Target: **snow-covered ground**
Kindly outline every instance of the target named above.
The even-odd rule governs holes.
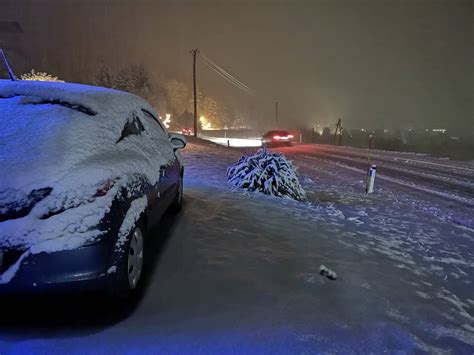
[[[421,179],[424,173],[454,179],[453,190],[473,181],[459,163],[407,154],[405,161],[415,160],[416,173],[406,173],[394,162],[385,172],[382,166],[400,155],[380,152],[378,164],[380,175],[397,180],[404,180],[408,185],[382,178],[376,180],[376,192],[371,195],[364,195],[365,172],[355,156],[353,162],[328,156],[341,155],[340,151],[318,154],[315,149],[331,149],[319,146],[298,146],[282,149],[300,169],[300,179],[309,197],[309,202],[299,202],[235,190],[226,180],[226,167],[240,158],[244,150],[222,147],[214,144],[194,141],[184,151],[183,157],[187,165],[185,184],[185,206],[180,216],[164,223],[156,234],[166,238],[152,267],[148,287],[139,303],[126,318],[115,319],[105,312],[73,312],[78,306],[75,302],[69,309],[73,319],[58,326],[55,322],[39,321],[41,315],[5,317],[0,318],[0,354],[57,353],[80,354],[111,353],[270,353],[292,354],[299,353],[435,353],[472,354],[474,350],[474,236],[469,191],[453,193],[453,199],[443,179]],[[318,273],[322,264],[337,273],[337,280],[332,281]],[[92,326],[90,317],[101,315]],[[437,164],[447,165],[438,171],[433,168]],[[394,174],[395,168],[401,171],[399,176]],[[356,149],[346,153],[358,154]],[[446,196],[432,192],[446,192]]]
[[[236,138],[212,137],[207,137],[203,136],[202,138],[206,140],[211,141],[220,145],[231,147],[258,147],[262,146],[262,142],[261,139],[256,138],[252,139]]]

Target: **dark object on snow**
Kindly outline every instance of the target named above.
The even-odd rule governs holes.
[[[281,197],[288,197],[300,201],[304,201],[306,197],[305,192],[301,186],[297,177],[296,170],[291,161],[287,160],[283,154],[270,152],[265,149],[258,149],[256,154],[249,156],[242,156],[239,161],[227,169],[228,180],[235,186],[246,189],[250,191],[258,191],[270,195]]]
[[[333,271],[326,267],[325,265],[321,265],[320,268],[320,275],[325,276],[330,280],[336,280],[337,278],[337,274]]]

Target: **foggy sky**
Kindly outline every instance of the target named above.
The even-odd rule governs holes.
[[[332,125],[341,117],[346,127],[407,127],[451,128],[464,131],[474,131],[474,1],[450,0],[443,1],[425,0],[400,1],[374,0],[318,1],[230,1],[42,0],[0,0],[0,20],[18,20],[24,28],[23,43],[28,56],[21,70],[45,70],[68,81],[86,81],[101,61],[116,68],[131,63],[144,63],[151,71],[163,73],[191,83],[191,48],[198,48],[257,92],[257,97],[253,98],[231,86],[202,65],[198,63],[198,84],[202,92],[232,103],[237,108],[271,125],[274,117],[274,97],[279,99],[281,125],[288,127]]]

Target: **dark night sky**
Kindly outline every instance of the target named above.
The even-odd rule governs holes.
[[[116,67],[132,62],[143,63],[152,70],[191,82],[191,48],[197,47],[260,94],[252,98],[234,88],[203,66],[199,66],[200,87],[202,91],[254,112],[256,118],[272,122],[274,97],[279,98],[282,120],[287,126],[296,125],[333,124],[340,116],[347,127],[435,127],[474,130],[474,1],[399,0],[283,1],[202,1],[24,0],[1,0],[0,20],[18,20],[25,29],[23,44],[28,54],[27,66],[51,72],[68,80],[83,80],[101,60]]]

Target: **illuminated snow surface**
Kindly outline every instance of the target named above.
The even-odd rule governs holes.
[[[247,138],[249,139],[241,138],[235,138],[213,137],[205,137],[203,136],[202,138],[220,145],[234,147],[258,147],[262,146],[262,142],[261,139],[253,138]]]
[[[447,199],[428,191],[441,191],[444,185],[432,182],[427,190],[411,188],[384,179],[376,180],[375,194],[364,195],[364,175],[346,163],[325,157],[320,146],[317,154],[306,145],[280,149],[296,164],[309,201],[305,203],[235,189],[226,180],[226,168],[242,155],[256,150],[230,149],[210,143],[189,144],[183,155],[186,163],[184,206],[182,213],[174,219],[168,219],[157,231],[157,237],[166,238],[153,269],[145,294],[133,312],[114,322],[104,315],[96,317],[78,312],[59,329],[57,324],[37,326],[38,320],[22,323],[15,328],[0,321],[0,353],[5,354],[105,354],[128,353],[212,354],[417,353],[439,353],[470,354],[474,353],[474,236],[471,207],[457,198]],[[441,177],[457,170],[461,179],[458,163],[420,156],[416,159],[452,166],[431,173]],[[320,274],[321,264],[337,273],[337,280],[332,281]],[[423,180],[390,175],[423,188]],[[391,159],[388,153],[379,152],[379,168],[383,159]],[[421,175],[420,163],[413,167]],[[380,175],[392,174],[380,168]],[[414,155],[401,155],[414,160]]]
[[[149,118],[143,114],[142,109],[155,112],[146,102],[136,96],[112,90],[64,83],[12,82],[0,79],[0,168],[0,210],[5,211],[17,201],[28,201],[28,196],[33,190],[52,188],[51,193],[34,205],[30,212],[20,218],[9,219],[0,223],[0,247],[24,250],[23,256],[0,276],[0,284],[9,282],[28,255],[44,252],[52,252],[77,248],[98,237],[103,233],[96,228],[98,224],[109,210],[113,200],[120,188],[136,180],[136,173],[145,175],[149,183],[154,184],[159,180],[159,167],[171,161],[174,156],[167,137],[161,137],[155,123],[149,122]],[[129,135],[117,144],[125,123],[133,120],[135,114],[139,117],[146,130],[139,135]],[[104,196],[95,196],[96,191],[109,180],[115,181],[110,191]]]

